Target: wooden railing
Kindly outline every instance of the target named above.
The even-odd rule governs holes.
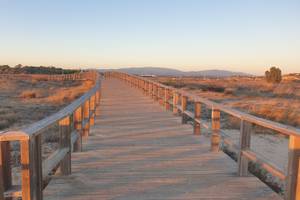
[[[3,79],[15,79],[30,80],[34,79],[39,80],[50,80],[54,81],[73,80],[79,80],[90,79],[94,79],[95,73],[91,71],[87,71],[87,72],[76,73],[68,74],[53,75],[41,74],[0,74],[0,78]]]
[[[89,135],[90,126],[94,124],[94,120],[96,113],[96,107],[100,101],[100,78],[98,72],[83,73],[77,77],[72,77],[70,80],[74,78],[82,79],[83,77],[95,80],[95,86],[81,97],[73,102],[69,105],[58,112],[21,130],[4,132],[0,133],[0,199],[21,197],[23,200],[42,199],[42,193],[43,189],[47,184],[53,170],[59,166],[62,174],[67,175],[71,173],[71,155],[72,151],[81,151],[82,145],[82,138]],[[46,130],[58,124],[59,130],[59,148],[44,160],[42,158],[42,136],[44,136]],[[17,186],[12,185],[11,147],[10,142],[19,142],[20,146],[21,161],[21,185]],[[70,78],[67,74],[62,77],[55,76],[52,80],[65,80]]]
[[[281,180],[285,182],[285,199],[291,200],[300,199],[300,178],[299,174],[300,140],[300,130],[294,127],[285,125],[244,113],[226,106],[189,93],[184,91],[167,86],[142,77],[137,76],[114,71],[115,72],[107,72],[104,77],[115,77],[123,80],[132,86],[139,88],[147,95],[158,101],[168,109],[172,108],[172,109],[175,114],[179,113],[182,117],[182,123],[186,123],[190,117],[193,120],[194,134],[199,135],[201,132],[201,126],[211,130],[211,151],[219,151],[221,140],[221,111],[240,120],[240,135],[239,144],[237,148],[238,161],[238,170],[237,174],[240,176],[247,176],[249,162],[258,163],[262,168]],[[286,172],[280,169],[273,164],[258,156],[250,147],[251,135],[254,125],[257,125],[277,132],[289,138],[288,155],[288,167]],[[211,123],[208,123],[201,119],[201,110],[202,104],[211,109]],[[187,108],[187,104],[188,100],[194,104],[194,112],[188,111]],[[221,141],[230,145],[230,141],[226,140]]]

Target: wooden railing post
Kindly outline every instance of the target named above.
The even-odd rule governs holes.
[[[63,119],[59,121],[60,143],[59,141],[60,147],[61,149],[66,148],[68,148],[68,151],[66,155],[62,161],[60,163],[60,170],[63,175],[67,175],[71,174],[71,129],[70,116],[68,116]]]
[[[300,199],[300,168],[299,170],[300,164],[299,166],[300,159],[299,161],[300,155],[300,137],[298,136],[290,135],[289,138],[289,146],[288,159],[289,157],[288,163],[288,167],[286,187],[285,199],[288,200],[296,200]]]
[[[220,110],[215,108],[212,108],[212,118],[211,116],[212,122],[212,126],[211,143],[211,151],[217,152],[218,150],[219,152],[220,135]]]
[[[169,102],[170,98],[169,93],[170,90],[168,88],[164,88],[164,97],[165,109],[168,110],[170,109],[170,105]]]
[[[28,140],[22,140],[20,141],[21,163],[22,173],[21,171],[22,177],[22,200],[34,200],[32,199],[40,200],[43,198],[42,193],[42,179],[43,181],[42,172],[42,168],[41,145],[41,136],[36,136],[32,138],[28,138]]]
[[[148,94],[151,98],[152,96],[152,83],[149,83],[148,86]]]
[[[83,106],[83,124],[84,122],[83,129],[83,137],[87,137],[89,135],[90,123],[90,118],[89,120],[90,114],[90,101],[88,100],[86,100]]]
[[[182,115],[182,124],[186,124],[188,119],[189,118],[185,115],[184,111],[185,112],[187,108],[187,97],[183,95],[181,97],[181,101]]]
[[[199,102],[194,102],[194,120],[195,118],[194,123],[194,134],[196,135],[200,135],[201,133],[201,124],[196,121],[196,119],[199,120],[201,120],[201,103]]]
[[[156,97],[157,97],[156,99],[159,103],[160,99],[160,89],[159,85],[156,85]]]
[[[90,119],[90,124],[91,126],[94,125],[95,121],[95,112],[96,106],[95,99],[95,95],[92,95],[90,99],[90,110],[91,114]]]
[[[11,187],[12,183],[12,175],[10,163],[11,158],[10,153],[10,142],[6,142],[0,142],[0,180],[0,199],[2,199],[4,200],[4,191],[8,190]]]
[[[250,149],[251,133],[253,129],[252,128],[252,124],[246,121],[242,120],[241,119],[240,134],[240,149],[238,157],[238,172],[239,176],[247,176],[248,174],[248,164],[249,162],[247,158],[243,155],[243,151]]]
[[[155,83],[153,86],[153,98],[156,102],[157,98],[157,87]]]
[[[74,150],[75,152],[82,151],[82,121],[83,111],[82,106],[81,106],[77,108],[74,114],[74,128],[76,129],[78,133],[78,137],[74,145]]]
[[[173,94],[173,113],[176,114],[178,113],[178,107],[177,109],[178,104],[178,100],[179,98],[178,93],[174,91]]]

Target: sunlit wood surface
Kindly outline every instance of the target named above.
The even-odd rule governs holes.
[[[255,177],[237,177],[237,164],[222,152],[216,153],[210,152],[210,142],[208,137],[193,135],[192,125],[181,125],[181,119],[166,111],[149,97],[144,95],[138,90],[130,87],[123,82],[115,79],[103,81],[102,99],[98,116],[95,121],[95,125],[91,130],[90,137],[83,143],[83,152],[72,154],[72,174],[68,176],[55,176],[44,191],[44,199],[58,200],[62,199],[71,200],[127,199],[125,200],[165,199],[282,199]]]

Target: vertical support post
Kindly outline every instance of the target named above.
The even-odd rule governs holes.
[[[35,148],[35,152],[32,153],[35,153],[35,169],[36,177],[37,181],[36,186],[37,199],[42,199],[43,197],[42,190],[43,192],[43,183],[42,166],[42,137],[41,135],[37,135],[35,138],[35,144],[34,142]]]
[[[196,135],[200,135],[201,133],[201,124],[196,121],[196,119],[199,120],[201,120],[201,103],[199,102],[194,102],[194,134]]]
[[[164,88],[164,95],[165,109],[168,110],[170,109],[170,105],[169,102],[170,98],[169,91],[171,91],[167,88]]]
[[[212,108],[212,127],[211,144],[211,151],[215,152],[219,151],[220,135],[220,110],[215,108]]]
[[[178,107],[177,109],[178,102],[178,97],[179,99],[178,94],[178,93],[174,91],[173,94],[173,114],[177,114],[178,112]]]
[[[148,87],[148,94],[151,98],[152,96],[152,83],[149,82]]]
[[[79,107],[75,110],[74,117],[74,128],[77,130],[78,134],[78,138],[74,145],[74,150],[75,152],[82,151],[82,116],[83,112],[82,112],[83,110],[81,105],[80,107]]]
[[[156,85],[156,99],[159,103],[160,99],[160,89],[159,85]]]
[[[95,96],[96,94],[96,100],[95,101],[96,105],[99,105],[100,99],[100,91],[96,91]]]
[[[4,191],[8,190],[11,187],[12,183],[12,175],[10,163],[11,158],[10,153],[10,142],[6,141],[4,142],[0,142],[0,183],[0,199],[4,199]]]
[[[243,151],[250,149],[251,135],[253,129],[251,128],[253,127],[252,123],[246,122],[248,121],[241,120],[240,133],[240,148],[238,160],[238,175],[241,176],[247,176],[248,174],[248,163],[249,163],[248,159],[244,156],[243,155]]]
[[[84,106],[83,109],[83,123],[85,123],[83,127],[83,137],[87,137],[89,135],[90,123],[89,117],[90,115],[90,101],[88,100],[86,100],[83,106]]]
[[[188,117],[186,116],[184,112],[186,111],[187,107],[187,97],[183,95],[182,94],[181,100],[182,114],[182,124],[186,124],[187,122]]]
[[[59,144],[61,149],[64,148],[68,148],[68,152],[64,158],[60,163],[60,170],[63,175],[67,175],[71,174],[71,129],[70,116],[68,116],[63,119],[59,121],[60,143],[59,141]]]
[[[299,170],[300,164],[299,166],[300,159],[299,161],[300,155],[300,137],[298,136],[290,135],[289,138],[289,149],[288,156],[289,160],[288,161],[288,170],[286,186],[286,190],[285,199],[288,200],[296,200],[300,199],[300,168]]]
[[[96,106],[95,101],[95,95],[92,95],[90,99],[90,110],[91,114],[90,119],[90,125],[93,126],[95,122],[95,107],[96,109],[95,104]]]
[[[153,86],[153,98],[156,102],[157,98],[157,87],[155,83]]]
[[[43,181],[42,172],[42,168],[41,145],[41,136],[36,136],[27,140],[21,140],[20,143],[21,158],[22,176],[22,200],[30,200],[35,199],[39,200],[43,198],[42,191],[42,179]]]

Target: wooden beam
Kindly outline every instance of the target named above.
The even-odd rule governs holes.
[[[90,123],[89,116],[90,118],[90,102],[88,99],[83,105],[83,123],[84,121],[88,121],[88,122],[84,124],[83,128],[83,132],[82,136],[85,137],[87,137],[89,135]]]
[[[201,133],[201,124],[196,121],[198,118],[200,122],[201,116],[201,103],[199,102],[194,102],[194,134],[196,135],[200,135]]]
[[[173,114],[178,114],[178,108],[177,107],[178,103],[178,99],[179,97],[177,92],[173,92]]]
[[[67,175],[71,174],[71,127],[70,118],[69,116],[59,121],[59,127],[60,137],[59,148],[61,149],[68,148],[69,151],[68,152],[64,158],[60,163],[60,170],[63,175]]]
[[[90,125],[93,126],[95,122],[95,114],[96,106],[95,95],[92,95],[90,99],[90,111],[92,114],[92,116],[90,118]]]
[[[188,118],[184,113],[184,112],[187,108],[187,97],[183,95],[182,94],[181,101],[182,115],[182,124],[186,124],[188,119]]]
[[[1,143],[0,141],[0,199],[4,199],[4,192],[10,188],[12,184],[12,175],[10,163],[11,163],[10,148],[10,142],[6,141],[2,141]]]
[[[244,157],[243,151],[246,151],[250,149],[251,136],[253,129],[253,124],[243,120],[241,120],[240,131],[240,148],[238,158],[238,175],[241,176],[247,176],[248,174],[248,165],[249,161],[247,157],[245,155]]]
[[[300,159],[299,161],[300,155],[300,137],[295,136],[291,135],[289,138],[289,149],[288,158],[289,156],[288,165],[288,170],[286,186],[286,190],[285,199],[290,200],[299,200],[300,198],[300,168],[299,170],[300,164],[299,166]]]
[[[74,114],[74,127],[77,131],[78,133],[78,137],[74,145],[74,150],[75,152],[82,151],[82,131],[83,133],[82,127],[82,123],[83,111],[82,106],[81,106],[77,108]]]
[[[212,111],[212,126],[211,143],[211,151],[217,152],[219,151],[220,137],[220,110],[215,108],[213,108]]]
[[[168,88],[164,88],[164,101],[165,109],[168,110],[170,109],[169,98],[170,100],[169,89]]]

